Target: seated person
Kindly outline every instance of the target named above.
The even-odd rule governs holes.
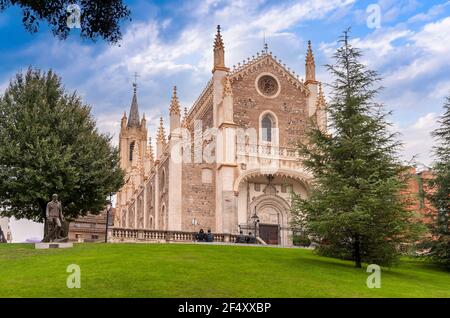
[[[239,235],[236,239],[236,243],[246,243],[246,236],[244,235],[242,230],[241,230]]]
[[[213,242],[214,240],[214,235],[211,233],[211,229],[208,229],[208,233],[206,235],[206,242]]]
[[[206,236],[203,230],[204,229],[200,229],[199,233],[196,234],[196,241],[201,242],[207,241],[206,240]]]
[[[249,244],[250,242],[251,244],[252,232],[248,232],[250,233],[245,237],[245,243]]]

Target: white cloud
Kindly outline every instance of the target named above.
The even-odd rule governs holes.
[[[265,30],[269,43],[277,47],[291,47],[289,51],[280,49],[280,57],[288,64],[302,66],[296,73],[303,74],[303,53],[305,49],[305,42],[288,29],[304,21],[324,18],[334,10],[354,4],[354,0],[307,0],[300,4],[296,1],[275,6],[263,7],[267,4],[263,0],[253,1],[234,0],[226,2],[211,0],[206,2],[199,2],[182,4],[191,10],[184,10],[193,18],[171,38],[163,36],[164,29],[174,23],[171,19],[136,22],[125,30],[120,46],[91,46],[74,43],[70,41],[55,41],[51,37],[25,49],[20,55],[31,55],[41,51],[38,64],[41,68],[52,67],[62,78],[68,89],[76,89],[83,99],[91,105],[100,130],[114,135],[116,141],[121,117],[124,110],[128,111],[132,95],[131,84],[133,72],[138,72],[140,76],[138,83],[138,101],[141,114],[146,111],[150,134],[153,134],[153,127],[159,123],[158,116],[166,116],[173,84],[179,87],[179,94],[184,106],[190,107],[211,75],[212,61],[212,47],[216,24],[222,24],[226,51],[226,62],[230,66],[262,49],[262,35]]]
[[[402,28],[386,28],[382,29],[378,29],[371,34],[364,38],[356,38],[351,40],[352,45],[364,51],[364,60],[373,67],[376,68],[381,64],[386,62],[386,57],[395,53],[397,49],[393,43],[395,41],[411,37],[414,33],[410,30]]]
[[[438,127],[437,116],[435,113],[429,113],[424,116],[420,117],[410,125],[404,125],[396,124],[395,128],[401,133],[401,139],[404,143],[404,147],[402,151],[402,158],[406,161],[410,161],[414,156],[416,161],[429,166],[433,160],[433,154],[432,149],[434,142],[431,136],[431,132]]]
[[[412,39],[418,47],[422,49],[427,52],[434,53],[450,53],[450,47],[449,45],[450,41],[450,17],[448,17],[443,19],[436,22],[430,23],[425,25],[422,31],[413,36]]]
[[[312,0],[310,1],[305,1],[292,5],[281,7],[277,7],[270,10],[261,15],[257,19],[249,23],[253,26],[261,29],[265,29],[269,32],[278,32],[286,29],[303,20],[312,20],[321,19],[326,15],[335,9],[345,7],[355,2],[354,0],[329,1],[327,0]]]
[[[161,89],[166,90],[169,95],[171,84],[179,84],[180,80],[189,82],[185,87],[191,88],[194,82],[197,88],[188,91],[181,89],[180,94],[184,99],[185,105],[190,106],[209,76],[212,62],[212,52],[211,48],[216,23],[222,23],[226,52],[227,64],[231,65],[261,49],[263,30],[270,43],[280,42],[291,47],[292,53],[287,59],[303,59],[304,41],[295,34],[289,32],[289,28],[309,20],[320,19],[337,9],[349,6],[355,1],[332,1],[306,1],[301,4],[295,3],[272,7],[262,12],[255,9],[259,3],[255,4],[244,1],[231,1],[225,4],[221,1],[210,1],[193,13],[199,18],[202,14],[201,24],[192,24],[185,27],[176,38],[169,42],[161,39],[160,33],[164,26],[154,21],[137,24],[126,33],[121,47],[109,48],[96,59],[100,73],[104,78],[118,80],[137,71],[141,74],[142,87],[139,100],[142,109],[143,101],[156,92],[159,96],[154,105],[153,116],[147,118],[148,123],[154,125],[149,131],[154,133],[158,122],[157,117],[166,114],[169,98],[161,98]],[[423,93],[407,85],[425,73],[429,75],[436,71],[444,63],[444,58],[435,58],[442,55],[449,49],[444,43],[450,43],[449,33],[444,31],[449,29],[450,18],[425,26],[420,32],[414,32],[403,25],[377,30],[363,38],[357,38],[352,41],[354,45],[364,50],[365,55],[364,59],[371,68],[382,69],[384,78],[383,85],[389,88],[383,99],[390,106],[410,107],[411,112],[414,108],[422,106],[417,97]],[[114,133],[118,128],[121,111],[117,115],[102,116],[99,122],[103,130]],[[325,56],[330,56],[337,43],[321,43],[319,49]],[[393,16],[409,10],[414,6],[414,2],[407,1],[398,12],[388,13]],[[330,79],[328,74],[318,67],[318,77],[325,81]],[[436,91],[440,96],[447,86],[441,83],[437,83]],[[386,8],[393,6],[395,2],[383,1],[382,6]],[[130,94],[126,92],[127,97],[124,107],[128,109]],[[407,143],[412,142],[409,152],[414,148],[415,139],[408,139]],[[388,66],[395,60],[403,61],[397,65]],[[100,80],[94,77],[89,86]],[[173,82],[164,87],[161,83]],[[142,97],[143,89],[148,91]],[[396,41],[404,41],[400,46]],[[115,124],[109,123],[115,119]],[[404,63],[409,59],[411,63]]]
[[[430,98],[444,99],[444,97],[449,96],[450,96],[450,81],[443,81],[439,83],[438,82],[434,90],[431,91],[428,96]]]
[[[377,5],[380,5],[382,13],[382,21],[389,22],[396,21],[400,15],[409,13],[414,11],[419,5],[418,0],[379,0]]]
[[[386,80],[391,83],[395,83],[401,81],[412,81],[420,78],[420,76],[432,74],[438,71],[443,67],[448,68],[448,56],[450,56],[450,33],[450,17],[436,22],[425,25],[421,31],[415,33],[408,38],[409,44],[400,48],[403,53],[407,56],[409,51],[415,51],[415,58],[405,65],[398,68],[394,68],[388,75]]]
[[[426,24],[417,31],[409,30],[407,24],[399,24],[389,28],[380,28],[365,36],[353,39],[352,44],[362,49],[364,54],[363,61],[372,69],[379,71],[382,78],[381,85],[385,87],[378,99],[386,104],[389,109],[394,111],[393,120],[398,123],[392,127],[403,134],[401,138],[405,145],[402,155],[402,159],[409,160],[416,155],[418,161],[428,165],[432,163],[432,151],[433,141],[429,133],[436,128],[436,113],[440,113],[443,97],[448,95],[450,91],[450,83],[448,79],[450,68],[448,61],[450,54],[450,31],[450,16],[443,19]],[[327,56],[331,56],[338,43],[332,43],[322,43],[319,49]]]
[[[428,11],[424,13],[422,12],[408,19],[409,24],[410,23],[423,22],[429,21],[437,16],[438,16],[445,12],[446,7],[450,6],[450,1],[445,2],[445,3],[432,6]]]
[[[309,21],[324,20],[353,6],[355,0],[312,0],[283,2],[276,5],[270,5],[263,0],[252,1],[236,0],[229,1],[217,0],[185,2],[179,10],[186,12],[188,24],[171,38],[163,37],[165,29],[172,26],[174,20],[135,22],[126,30],[120,47],[94,47],[66,42],[42,42],[17,53],[21,56],[42,51],[38,65],[45,68],[49,62],[63,78],[69,89],[76,89],[93,108],[100,130],[117,136],[123,110],[128,111],[132,95],[131,84],[133,72],[139,72],[138,100],[141,114],[146,112],[149,134],[153,135],[160,116],[166,116],[173,84],[177,85],[183,106],[190,107],[209,78],[212,65],[212,46],[216,24],[222,24],[226,51],[226,62],[229,67],[262,49],[262,37],[264,32],[272,50],[298,73],[303,75],[305,41],[292,29]],[[386,89],[382,97],[389,107],[407,109],[411,117],[423,116],[436,109],[426,110],[424,106],[435,105],[450,84],[441,80],[433,81],[435,87],[426,89],[422,76],[432,77],[437,71],[448,68],[450,17],[427,25],[421,30],[414,32],[403,23],[389,28],[383,27],[365,36],[354,39],[353,43],[364,50],[364,60],[370,67],[381,71]],[[418,5],[415,1],[380,0],[384,23],[410,11]],[[337,43],[322,43],[315,46],[317,56],[330,57]],[[318,78],[326,83],[332,79],[316,58]],[[430,15],[435,14],[438,9],[428,11]]]

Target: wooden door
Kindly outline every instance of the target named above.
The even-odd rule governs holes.
[[[263,240],[268,244],[273,245],[278,245],[279,243],[279,227],[278,225],[264,224],[260,224],[259,227],[259,237]]]

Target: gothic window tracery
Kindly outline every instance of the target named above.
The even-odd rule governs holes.
[[[262,132],[262,140],[267,142],[271,142],[272,140],[272,133],[273,121],[270,115],[268,114],[266,114],[263,118],[261,122]]]
[[[266,96],[272,96],[276,94],[278,90],[278,84],[277,82],[272,76],[268,75],[264,75],[259,78],[258,83],[258,87],[261,93],[265,95]]]
[[[133,155],[135,144],[134,140],[133,142],[130,143],[129,150],[129,160],[130,162],[133,161]]]

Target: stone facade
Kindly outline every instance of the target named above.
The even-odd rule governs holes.
[[[226,68],[224,43],[219,28],[214,43],[214,63],[211,78],[188,112],[186,108],[182,119],[176,88],[174,88],[169,110],[170,120],[167,138],[162,117],[156,138],[156,154],[148,140],[145,117],[140,121],[135,85],[129,117],[124,114],[122,118],[119,144],[121,161],[121,166],[126,172],[125,184],[117,195],[116,215],[114,223],[115,229],[137,229],[190,232],[209,229],[216,233],[231,234],[254,231],[269,244],[292,245],[289,226],[291,197],[293,193],[306,198],[311,177],[303,168],[294,148],[298,140],[303,138],[310,124],[326,129],[325,99],[320,84],[315,78],[315,66],[311,43],[308,44],[305,65],[305,81],[301,79],[265,48],[233,69]],[[255,213],[260,219],[256,227],[251,219]]]
[[[91,242],[104,241],[106,233],[106,224],[107,214],[106,210],[102,210],[98,215],[93,215],[89,214],[86,216],[78,218],[71,222],[69,226],[69,236],[68,234],[69,241],[76,242]],[[113,227],[113,224],[115,209],[113,208],[109,216],[109,226]]]

